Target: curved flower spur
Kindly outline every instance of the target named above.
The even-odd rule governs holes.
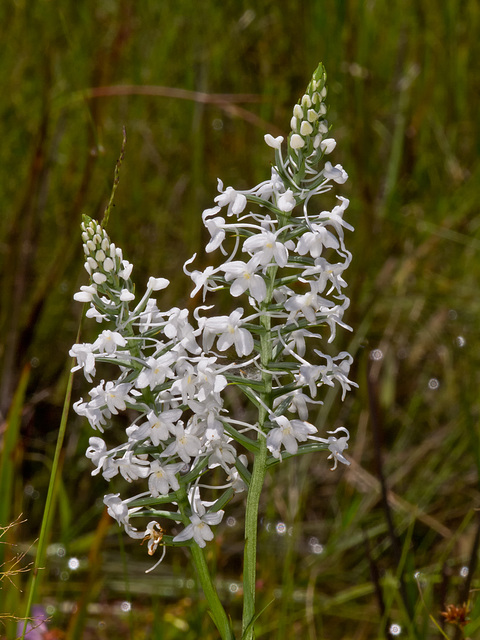
[[[108,482],[118,474],[144,490],[123,499],[118,492],[104,496],[108,511],[132,538],[147,539],[149,555],[160,545],[205,545],[214,535],[211,527],[221,523],[225,507],[235,493],[247,491],[246,538],[256,535],[256,523],[258,500],[267,466],[295,454],[327,449],[335,470],[337,463],[350,464],[345,456],[349,435],[345,426],[320,437],[315,426],[308,422],[309,406],[320,402],[321,387],[340,383],[344,395],[354,384],[348,378],[352,357],[346,351],[332,357],[314,348],[315,362],[307,360],[307,344],[320,339],[325,326],[332,343],[338,326],[351,330],[342,319],[349,304],[343,275],[352,258],[344,243],[344,230],[354,230],[343,218],[350,201],[340,196],[332,211],[319,211],[315,197],[348,180],[344,169],[325,160],[337,143],[327,136],[325,70],[320,64],[299,103],[294,106],[288,140],[265,135],[265,142],[276,151],[270,178],[249,190],[238,191],[219,182],[213,206],[201,215],[210,237],[205,253],[220,251],[226,259],[219,266],[190,271],[195,255],[185,263],[184,270],[193,282],[192,298],[202,290],[202,303],[192,313],[175,307],[162,312],[155,296],[168,285],[167,279],[150,277],[143,297],[138,296],[131,277],[132,269],[100,223],[85,217],[82,226],[86,268],[91,280],[74,298],[90,305],[86,315],[105,327],[92,344],[75,344],[70,352],[88,381],[92,383],[98,361],[111,364],[112,379],[99,381],[89,392],[90,399],[77,401],[73,407],[104,437],[92,436],[86,455]],[[237,419],[225,405],[226,386],[237,388],[255,408],[256,420],[249,423]],[[227,316],[212,316],[211,300],[219,290],[227,290],[233,298],[234,310]],[[119,445],[110,448],[105,441],[114,429],[117,443],[120,435],[113,416],[126,412],[130,420]],[[233,349],[241,362],[232,365],[224,355]],[[222,475],[221,485],[211,484]],[[253,618],[247,603],[247,617]]]

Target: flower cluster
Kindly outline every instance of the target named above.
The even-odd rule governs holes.
[[[129,483],[143,481],[145,491],[124,499],[117,492],[104,496],[108,511],[132,538],[147,538],[149,554],[153,554],[159,544],[197,544],[202,547],[214,537],[211,528],[222,520],[224,507],[234,494],[248,489],[250,476],[247,464],[265,438],[271,464],[301,452],[328,449],[335,469],[338,461],[347,464],[348,432],[343,426],[321,438],[308,419],[309,405],[320,402],[319,388],[339,384],[344,396],[354,383],[348,379],[352,358],[346,351],[332,357],[308,345],[321,338],[320,329],[327,326],[331,343],[338,326],[349,329],[342,319],[349,305],[343,273],[352,259],[344,244],[344,229],[353,230],[343,217],[350,201],[340,196],[332,211],[319,211],[313,198],[346,181],[347,175],[340,165],[333,166],[324,157],[333,151],[336,141],[327,137],[325,71],[320,64],[300,102],[294,107],[285,159],[282,154],[283,137],[264,136],[267,144],[275,149],[275,165],[268,180],[245,192],[219,184],[213,207],[203,211],[202,219],[209,235],[206,254],[219,250],[225,258],[221,265],[190,271],[196,255],[185,263],[184,270],[193,282],[192,298],[202,291],[203,299],[190,316],[187,309],[160,310],[154,294],[168,286],[168,280],[150,277],[145,294],[140,299],[131,280],[132,266],[112,242],[102,225],[85,217],[82,227],[86,268],[91,281],[74,298],[90,305],[86,315],[106,327],[92,344],[75,344],[70,353],[91,383],[98,363],[115,364],[118,375],[91,388],[89,401],[79,400],[73,407],[101,434],[111,435],[121,443],[108,447],[103,436],[91,437],[86,455],[95,467],[93,474],[101,473],[107,481],[120,474]],[[247,422],[235,419],[225,402],[226,386],[238,389],[254,406],[258,419]],[[209,315],[213,307],[205,304],[207,297],[225,288],[239,305],[228,315]],[[185,525],[176,536],[165,534],[157,519]],[[118,427],[112,429],[112,416],[125,413],[128,424],[119,436]],[[137,528],[130,522],[135,518],[149,518],[146,528]],[[222,484],[206,484],[217,479],[223,475]]]

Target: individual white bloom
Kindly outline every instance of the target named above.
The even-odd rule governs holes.
[[[337,249],[339,248],[339,243],[335,236],[322,225],[318,224],[311,225],[312,231],[305,232],[299,239],[297,244],[296,251],[299,255],[304,255],[308,253],[314,258],[319,257],[322,253],[323,247]]]
[[[341,196],[337,196],[337,199],[341,201],[341,204],[334,207],[331,212],[327,211],[321,211],[320,218],[324,224],[330,224],[335,227],[337,234],[341,237],[343,237],[343,227],[351,231],[355,230],[352,226],[343,220],[343,215],[349,204],[349,199],[345,198]]]
[[[168,446],[161,455],[163,457],[169,457],[175,454],[179,456],[184,463],[189,463],[191,459],[199,455],[201,447],[201,442],[197,436],[185,429],[180,420],[175,426],[174,434],[175,436],[175,441]]]
[[[290,421],[284,416],[279,416],[272,419],[272,422],[279,425],[271,429],[267,435],[267,447],[275,458],[281,458],[280,448],[283,444],[287,452],[293,455],[297,453],[298,449],[298,442],[306,441],[310,435],[317,432],[317,428],[313,425],[304,421],[295,419]]]
[[[176,378],[173,383],[171,390],[172,394],[181,393],[184,404],[195,395],[197,378],[195,369],[191,363],[185,359],[182,359],[177,362],[176,371]]]
[[[299,418],[304,421],[307,420],[309,411],[307,403],[315,402],[309,396],[305,394],[299,389],[298,389],[288,396],[291,401],[287,408],[288,411],[294,413],[298,413]],[[274,402],[274,408],[280,404],[285,398],[285,396],[281,396],[276,398]]]
[[[215,216],[223,209],[217,205],[214,207],[209,208],[211,209],[204,209],[202,215],[203,224],[206,224],[206,221],[213,216]],[[220,179],[219,184],[222,183]]]
[[[180,487],[176,474],[181,470],[184,465],[184,462],[179,463],[162,465],[159,460],[154,460],[150,466],[150,474],[148,482],[149,490],[153,497],[166,496],[170,491],[170,487],[173,491],[177,491]]]
[[[124,347],[127,343],[124,337],[118,332],[113,332],[109,330],[104,330],[99,336],[95,342],[93,346],[101,353],[105,353],[112,354],[116,352],[117,346]]]
[[[129,517],[129,511],[126,502],[120,499],[120,493],[115,494],[108,494],[104,496],[104,503],[107,507],[107,511],[109,515],[113,518],[120,524],[127,525]]]
[[[228,473],[230,472],[230,468],[234,466],[237,457],[237,453],[233,445],[226,442],[225,439],[219,438],[210,441],[208,446],[207,453],[209,459],[207,467],[211,469],[220,466]]]
[[[190,524],[179,534],[173,538],[173,542],[184,542],[193,538],[196,543],[202,548],[206,546],[206,542],[212,540],[214,535],[209,525],[216,525],[220,523],[224,514],[223,510],[211,513],[206,513],[205,507],[201,501],[197,499],[195,509],[190,518]]]
[[[219,393],[210,393],[203,402],[191,399],[188,402],[188,407],[196,414],[189,419],[189,425],[191,424],[196,432],[203,433],[203,438],[205,442],[211,440],[222,438],[224,434],[224,427],[223,422],[219,419],[223,404],[222,398]]]
[[[132,264],[126,260],[121,260],[121,264],[122,268],[118,273],[119,277],[126,281],[130,278],[133,268],[133,264]]]
[[[87,343],[73,345],[69,353],[70,356],[76,358],[78,364],[71,369],[72,373],[83,368],[84,375],[88,382],[92,382],[92,376],[94,376],[96,372],[95,363],[95,355],[92,353],[94,345]]]
[[[288,353],[294,350],[298,355],[303,356],[306,350],[306,346],[305,337],[314,335],[304,329],[298,329],[298,330],[291,332],[288,337],[287,344],[286,342],[288,348],[283,351],[286,353]]]
[[[330,376],[331,379],[339,382],[342,388],[342,401],[344,400],[346,393],[353,386],[357,387],[358,385],[350,380],[349,380],[348,375],[350,371],[351,365],[353,362],[353,357],[348,352],[344,351],[329,360],[329,370],[331,371]],[[317,355],[324,355],[316,350],[314,350]],[[342,361],[337,364],[338,360]]]
[[[348,430],[344,427],[340,427],[333,431],[327,431],[328,434],[333,434],[327,439],[316,437],[312,437],[313,440],[327,444],[330,454],[327,459],[334,459],[334,464],[331,470],[335,470],[339,461],[346,465],[350,465],[350,463],[343,454],[343,451],[348,448],[348,441],[350,436]],[[333,435],[339,432],[343,432],[347,435],[338,438]]]
[[[328,307],[332,307],[333,303],[328,300],[321,298],[312,292],[301,295],[295,295],[285,302],[285,309],[290,312],[288,322],[292,322],[299,313],[303,315],[311,323],[316,323],[316,314],[323,306]]]
[[[211,238],[207,245],[205,249],[206,253],[212,252],[221,246],[226,236],[225,228],[226,222],[224,218],[220,216],[216,216],[218,217],[207,219],[205,220],[204,225],[210,233]]]
[[[94,318],[98,324],[106,320],[108,320],[108,318],[105,314],[101,314],[94,306],[91,306],[86,312],[86,314],[85,314],[87,318]]]
[[[174,306],[168,313],[168,320],[163,329],[164,333],[170,340],[174,340],[188,351],[191,353],[199,353],[200,349],[195,338],[196,334],[188,320],[189,313],[188,309],[180,309]]]
[[[146,366],[140,373],[136,381],[136,387],[140,389],[148,387],[152,390],[165,382],[166,378],[173,378],[174,374],[170,366],[174,361],[174,356],[170,351],[157,358],[151,357],[147,358]]]
[[[188,274],[194,283],[195,287],[190,294],[191,299],[197,294],[200,289],[203,289],[203,299],[205,300],[206,295],[207,291],[217,289],[217,285],[215,281],[212,277],[218,270],[212,266],[208,266],[203,272],[196,270]]]
[[[92,389],[89,393],[92,398],[92,403],[94,407],[100,409],[106,405],[107,410],[105,412],[108,418],[112,414],[118,414],[118,412],[126,410],[126,402],[135,403],[135,399],[128,395],[132,385],[128,383],[115,384],[112,380],[106,383],[103,379],[98,386]]]
[[[139,324],[138,324],[140,333],[142,334],[150,330],[151,328],[156,327],[162,322],[162,317],[160,313],[155,300],[151,298],[149,298],[146,303],[145,309],[139,315],[138,320]]]
[[[288,253],[287,249],[283,243],[278,241],[276,234],[270,231],[262,230],[262,234],[257,234],[247,238],[243,245],[243,250],[247,252],[253,257],[263,266],[269,265],[273,261],[281,267],[285,267],[288,261]]]
[[[350,263],[351,259],[350,256],[345,263],[329,264],[324,258],[320,257],[315,259],[315,265],[306,269],[301,273],[303,279],[313,275],[317,278],[313,281],[309,281],[313,292],[320,295],[324,290],[329,281],[334,289],[341,295],[341,288],[347,286],[347,284],[341,275]]]
[[[221,211],[221,207],[219,206],[215,206],[211,208],[209,208],[204,210],[202,214],[202,219],[204,223],[209,218],[213,216],[214,216]],[[222,187],[223,189],[223,184]]]
[[[245,209],[247,202],[246,196],[238,192],[231,187],[227,187],[225,191],[218,196],[215,197],[214,200],[221,207],[228,205],[227,215],[237,215]]]
[[[262,183],[256,187],[255,192],[256,196],[265,200],[270,200],[273,194],[280,194],[285,192],[285,188],[284,184],[277,171],[275,167],[272,167],[271,172],[271,179]]]
[[[75,293],[73,297],[75,301],[82,302],[92,302],[95,295],[98,295],[97,290],[95,285],[91,285],[87,286],[80,286],[80,292]]]
[[[161,412],[158,416],[154,411],[150,411],[147,415],[147,422],[141,425],[135,433],[135,439],[149,438],[153,445],[157,446],[162,442],[166,441],[175,431],[175,425],[182,415],[182,410],[178,409],[170,409]]]
[[[276,149],[280,149],[282,143],[284,139],[282,136],[274,137],[270,134],[266,134],[264,137],[266,144],[272,148]]]
[[[312,398],[316,396],[318,383],[320,379],[320,384],[326,384],[329,386],[335,386],[328,373],[328,366],[307,364],[300,365],[299,374],[296,381],[299,386],[308,386]],[[331,356],[323,356],[329,358]]]
[[[305,141],[303,137],[300,135],[296,133],[295,133],[291,135],[290,140],[290,146],[291,148],[296,150],[301,148],[305,145]]]
[[[329,433],[334,434],[340,431],[344,431],[346,435],[339,438],[332,436],[328,438],[329,445],[328,447],[331,453],[327,459],[334,459],[334,465],[331,470],[336,470],[338,461],[342,462],[343,464],[350,465],[350,462],[343,455],[343,451],[348,448],[349,433],[348,430],[343,427],[339,427],[339,428],[332,432],[326,432]]]
[[[204,402],[210,399],[211,394],[219,394],[226,387],[228,383],[225,377],[215,369],[216,357],[206,358],[208,357],[202,357],[197,364],[197,401]]]
[[[165,289],[170,283],[171,282],[167,279],[163,278],[158,278],[150,277],[148,281],[147,288],[153,291],[157,291]]]
[[[264,279],[259,275],[255,273],[258,266],[258,262],[252,258],[247,264],[242,261],[232,261],[220,267],[225,273],[225,278],[227,282],[232,281],[230,292],[233,297],[237,297],[249,290],[251,296],[258,302],[262,302],[266,296],[266,285]]]
[[[149,475],[150,469],[150,462],[138,456],[135,456],[132,451],[126,451],[122,458],[116,459],[113,461],[117,466],[120,473],[124,478],[129,483],[140,478],[145,478]],[[103,477],[106,477],[105,472]]]
[[[92,463],[97,467],[92,471],[91,475],[97,475],[101,471],[104,466],[106,468],[111,466],[111,459],[108,455],[108,452],[106,444],[102,438],[96,437],[89,437],[89,446],[86,451],[86,457],[92,460]]]
[[[336,164],[334,168],[331,163],[327,161],[323,170],[323,174],[326,179],[331,179],[338,184],[342,184],[346,182],[348,178],[348,175],[340,164]]]
[[[209,318],[204,322],[203,329],[203,343],[205,351],[209,351],[213,345],[214,337],[218,336],[217,346],[220,351],[224,351],[234,345],[238,356],[245,356],[250,354],[254,347],[254,342],[251,333],[246,329],[242,328],[242,324],[241,320],[243,313],[243,308],[238,308],[228,316],[221,316]]]
[[[127,289],[122,289],[122,290],[119,297],[120,301],[124,302],[128,302],[133,300],[135,299],[135,295]]]
[[[287,189],[284,193],[277,197],[277,208],[284,212],[289,212],[293,210],[296,205],[296,202],[291,189]]]
[[[336,145],[336,141],[331,138],[321,140],[320,147],[323,153],[327,155],[329,154],[335,149]]]
[[[337,325],[347,330],[351,331],[352,329],[350,326],[343,322],[342,318],[346,309],[349,305],[350,301],[346,296],[338,296],[336,297],[345,299],[342,305],[334,305],[329,308],[324,307],[320,310],[325,317],[323,321],[329,326],[331,334],[328,340],[330,344],[335,338]]]
[[[106,423],[106,419],[103,411],[95,406],[92,406],[92,403],[84,403],[82,398],[73,404],[73,408],[76,413],[81,416],[86,417],[93,429],[97,429],[101,432],[103,432],[103,427]]]

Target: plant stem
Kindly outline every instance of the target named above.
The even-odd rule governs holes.
[[[234,640],[234,638],[229,620],[224,609],[212,580],[205,558],[203,550],[195,542],[190,548],[191,553],[204,594],[208,602],[213,620],[221,636],[222,640]]]
[[[69,410],[71,402],[71,396],[73,381],[73,373],[70,372],[67,384],[62,414],[51,471],[47,495],[33,570],[30,577],[24,623],[21,638],[24,639],[26,633],[31,610],[40,578],[40,570],[45,567],[45,563],[47,543],[51,531],[58,487],[61,473],[61,462],[60,460],[64,438],[66,430]],[[77,343],[80,339],[80,326],[77,335]],[[75,363],[75,359],[72,359],[72,368]]]
[[[245,541],[243,582],[244,596],[242,634],[242,640],[252,640],[254,636],[253,622],[255,615],[255,598],[257,535],[259,501],[263,486],[266,471],[267,451],[266,438],[262,437],[259,443],[260,447],[255,459],[252,476],[247,498],[245,522]]]
[[[209,607],[211,616],[220,634],[222,640],[234,640],[234,636],[232,631],[230,622],[216,590],[205,559],[204,551],[194,542],[190,547],[191,556],[204,594],[207,600]],[[189,506],[187,494],[183,486],[177,491],[178,505],[182,516],[187,517],[186,512]]]
[[[247,498],[245,520],[245,539],[243,583],[244,597],[242,628],[242,640],[253,640],[254,636],[255,605],[256,591],[255,587],[258,519],[259,503],[267,468],[267,452],[266,436],[260,435],[258,441],[259,449],[255,459]],[[277,267],[270,267],[268,271],[267,295],[262,307],[263,312],[260,318],[260,322],[264,330],[260,338],[262,374],[264,388],[261,394],[262,404],[259,409],[259,429],[263,430],[268,413],[264,406],[271,407],[272,374],[267,373],[272,357],[271,317],[267,308],[271,301],[273,292]]]

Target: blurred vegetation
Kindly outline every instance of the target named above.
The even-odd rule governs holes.
[[[338,143],[333,160],[342,163],[351,178],[338,192],[352,199],[347,217],[357,230],[347,238],[354,260],[347,275],[352,303],[347,318],[355,333],[338,337],[336,344],[355,354],[358,388],[342,405],[332,392],[314,420],[321,430],[345,424],[352,431],[351,467],[331,474],[322,456],[285,463],[269,479],[264,498],[259,570],[261,606],[276,598],[261,618],[258,638],[359,639],[394,637],[440,638],[430,613],[450,638],[473,637],[480,626],[478,559],[480,491],[479,389],[480,169],[479,94],[480,6],[477,0],[405,0],[217,1],[117,0],[12,0],[0,3],[1,56],[0,145],[0,416],[2,437],[0,527],[23,515],[24,522],[4,531],[0,553],[10,580],[1,579],[0,610],[9,639],[15,637],[15,625],[5,617],[23,615],[23,590],[41,520],[70,363],[66,355],[75,338],[82,309],[71,297],[85,279],[79,230],[82,212],[99,219],[107,203],[125,125],[128,143],[108,232],[134,265],[139,287],[151,274],[172,280],[162,304],[188,305],[182,262],[203,247],[200,211],[212,204],[218,176],[227,185],[244,188],[268,177],[273,154],[263,141],[263,133],[287,133],[291,110],[320,60],[329,75],[330,120]],[[143,549],[123,538],[102,511],[106,482],[92,476],[84,455],[91,429],[72,413],[67,432],[50,553],[36,602],[47,608],[57,638],[215,638],[184,554],[173,550],[153,576],[142,573],[149,566]],[[209,550],[210,560],[218,568],[220,590],[234,618],[240,609],[242,502],[233,503]],[[464,633],[439,614],[449,604],[460,606],[471,598],[471,624]],[[74,399],[86,391],[79,375],[74,382]],[[84,322],[83,339],[89,340],[95,327]],[[79,558],[79,569],[68,568],[71,557]]]

